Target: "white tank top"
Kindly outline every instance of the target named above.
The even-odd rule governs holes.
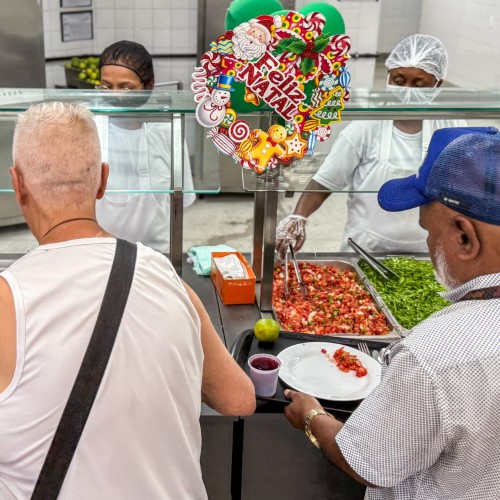
[[[138,256],[132,288],[108,366],[91,412],[62,488],[59,500],[207,499],[200,468],[201,434],[199,425],[203,353],[201,345],[199,318],[169,261],[157,252],[138,243]],[[41,246],[17,261],[1,275],[9,282],[15,300],[17,331],[17,361],[13,381],[0,395],[0,500],[29,499],[78,371],[97,318],[114,255],[116,240],[112,238],[91,238]]]

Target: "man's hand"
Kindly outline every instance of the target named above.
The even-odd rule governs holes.
[[[311,429],[314,435],[319,442],[322,451],[330,461],[360,483],[370,487],[375,487],[355,472],[344,458],[336,442],[335,437],[341,429],[343,424],[330,416],[318,415],[311,422]],[[285,415],[294,428],[305,431],[305,420],[306,416],[311,409],[323,408],[316,398],[287,388],[284,392],[286,398],[292,401],[285,409]]]
[[[321,405],[316,398],[287,388],[284,392],[286,398],[291,400],[291,404],[286,407],[284,411],[286,417],[294,427],[300,430],[304,430],[305,426],[305,418],[309,411],[313,409],[321,408]]]

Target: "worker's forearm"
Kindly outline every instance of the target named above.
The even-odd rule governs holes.
[[[294,211],[294,215],[300,215],[307,218],[318,209],[329,196],[330,196],[331,192],[327,190],[320,184],[313,180],[311,180],[306,189],[311,191],[302,193],[296,206]]]

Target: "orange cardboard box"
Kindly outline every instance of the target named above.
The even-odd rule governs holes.
[[[211,278],[224,305],[239,304],[251,304],[255,302],[255,292],[256,278],[254,272],[240,252],[212,252],[211,267]],[[215,264],[214,258],[220,258],[234,253],[243,264],[247,271],[249,277],[244,279],[224,279],[222,275]]]

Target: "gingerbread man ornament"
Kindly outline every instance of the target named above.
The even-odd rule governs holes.
[[[256,129],[251,132],[249,139],[251,142],[251,147],[243,153],[242,158],[254,164],[257,171],[264,170],[273,156],[282,157],[286,151],[281,145],[287,137],[285,128],[280,125],[273,125],[269,128],[267,133],[260,129]]]

